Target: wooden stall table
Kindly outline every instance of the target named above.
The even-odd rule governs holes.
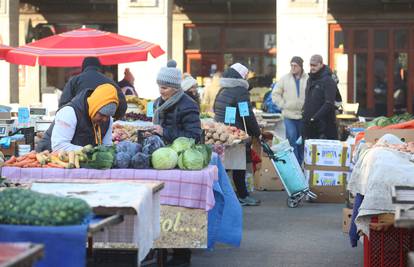
[[[18,242],[16,243],[0,243],[0,267],[26,267],[33,266],[35,262],[43,257],[44,249],[43,245],[39,244],[25,243]]]
[[[150,181],[117,181],[113,182],[106,180],[86,180],[56,181],[50,181],[36,182],[32,184],[32,189],[40,192],[79,198],[84,200],[91,206],[95,216],[91,221],[88,227],[88,248],[89,256],[93,255],[94,239],[102,242],[104,247],[114,243],[126,243],[130,246],[138,249],[138,265],[152,247],[153,241],[158,238],[159,234],[159,193],[164,186],[164,182]],[[145,233],[150,230],[150,234]]]
[[[11,167],[6,167],[2,169],[2,175],[12,182],[27,183],[35,181],[55,181],[57,180],[67,182],[79,181],[94,182],[98,180],[102,182],[134,182],[149,181],[156,182],[160,181],[165,183],[164,189],[159,192],[160,210],[160,222],[159,226],[160,238],[154,242],[154,248],[207,248],[208,244],[208,213],[215,205],[215,199],[213,189],[213,185],[219,180],[217,166],[211,165],[202,170],[196,171],[186,171],[177,169],[169,170],[139,169],[141,170],[127,169],[95,170],[87,169],[73,169],[69,170],[61,169],[42,169],[28,168],[24,169]],[[127,231],[121,231],[122,236],[117,236],[118,240],[121,238],[127,240],[131,238],[131,234]],[[94,247],[99,247],[102,236],[97,238],[94,237]],[[123,224],[128,226],[131,222],[125,214]]]

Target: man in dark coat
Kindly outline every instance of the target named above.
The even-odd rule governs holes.
[[[119,104],[114,118],[118,119],[122,118],[125,114],[127,107],[127,105],[125,97],[118,85],[112,80],[107,77],[101,73],[102,67],[98,58],[94,57],[87,57],[83,60],[82,67],[82,72],[79,74],[71,78],[65,85],[59,103],[59,108],[60,108],[70,102],[75,96],[81,92],[86,89],[92,89],[97,87],[100,85],[108,83],[114,85],[117,90],[118,94]]]
[[[246,129],[248,134],[253,137],[260,138],[261,132],[251,106],[250,97],[248,90],[249,86],[248,82],[245,80],[248,72],[248,69],[240,63],[235,63],[223,73],[220,83],[221,88],[216,97],[214,105],[215,121],[225,123],[225,117],[226,107],[236,107],[236,117],[234,126],[240,129],[245,129],[243,119],[240,115],[238,109],[238,103],[243,102],[248,102],[249,116],[245,116]],[[237,190],[237,193],[240,203],[245,206],[255,206],[260,204],[260,202],[249,195],[247,189],[245,180],[246,172],[245,170],[233,170],[233,180]],[[251,157],[250,155],[251,151],[250,144],[246,144],[246,158],[247,162],[251,162]]]
[[[337,86],[332,77],[332,73],[328,66],[324,65],[322,57],[319,55],[312,55],[310,62],[310,73],[306,88],[304,108],[303,116],[304,122],[304,132],[303,134],[305,139],[338,139],[337,127],[336,126],[335,104],[335,100],[337,92]]]

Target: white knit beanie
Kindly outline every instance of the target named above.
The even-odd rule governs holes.
[[[181,83],[181,88],[185,91],[189,90],[191,88],[195,85],[197,85],[197,80],[195,79],[191,76],[188,76],[184,78]]]
[[[248,72],[248,68],[243,65],[240,63],[236,63],[230,66],[230,67],[235,70],[240,74],[243,79],[246,79]]]

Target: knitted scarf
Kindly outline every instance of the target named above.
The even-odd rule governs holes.
[[[156,102],[154,106],[154,110],[153,123],[156,125],[160,125],[163,120],[165,116],[165,110],[166,110],[175,105],[181,98],[184,94],[183,90],[179,90],[179,91],[163,103],[160,106],[161,98],[159,98]]]

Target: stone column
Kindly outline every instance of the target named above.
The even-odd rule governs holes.
[[[135,87],[140,97],[149,98],[153,99],[159,96],[158,87],[156,83],[156,76],[160,68],[166,65],[167,61],[171,56],[172,50],[172,44],[171,40],[172,30],[172,10],[173,0],[153,0],[131,1],[118,0],[118,33],[127,36],[159,44],[166,53],[155,59],[148,55],[148,60],[144,62],[136,62],[125,64],[120,64],[118,68],[118,78],[122,79],[125,67],[129,67],[135,78]]]
[[[19,0],[0,0],[0,43],[7,45],[14,46],[18,46],[18,29],[19,7]],[[18,65],[13,65],[5,61],[1,60],[0,63],[0,82],[2,87],[0,97],[0,104],[17,103],[19,98],[18,77]]]
[[[277,0],[277,73],[277,77],[279,78],[290,71],[290,60],[292,56],[301,56],[304,60],[304,70],[309,73],[309,63],[310,57],[314,54],[320,54],[323,58],[326,65],[328,61],[328,35],[327,12],[328,0]]]

